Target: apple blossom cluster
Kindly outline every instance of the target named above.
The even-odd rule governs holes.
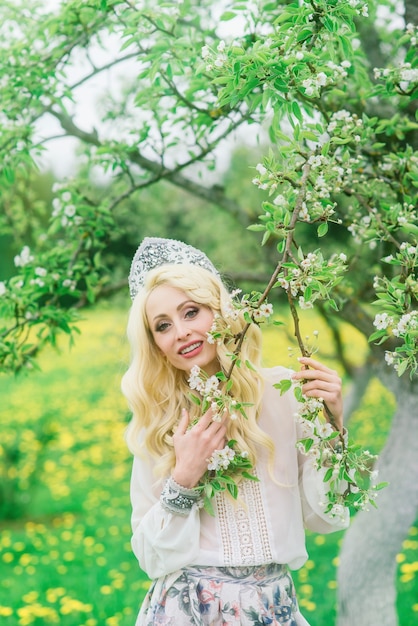
[[[32,255],[29,247],[28,246],[24,246],[19,254],[14,257],[14,261],[15,267],[23,267],[29,264],[34,260],[34,256]]]
[[[231,439],[222,450],[215,450],[207,462],[207,469],[198,486],[203,495],[203,505],[209,513],[213,515],[213,508],[211,501],[218,491],[228,490],[235,499],[238,493],[238,487],[235,479],[240,475],[252,480],[258,480],[251,472],[253,468],[248,456],[248,452],[235,450],[236,441]],[[207,410],[211,409],[213,413],[212,420],[219,421],[227,414],[232,421],[237,419],[240,412],[245,418],[244,404],[236,401],[229,392],[230,386],[225,376],[219,373],[215,376],[208,377],[205,372],[195,365],[191,369],[188,381],[190,389],[199,393],[201,397],[192,395],[191,398],[201,409],[202,416]],[[219,389],[221,382],[225,383],[223,390]],[[191,426],[199,421],[195,420]]]
[[[406,35],[409,37],[411,46],[417,46],[418,44],[418,26],[415,25],[411,23],[408,23],[405,28]]]
[[[53,199],[52,204],[53,210],[51,215],[53,219],[54,218],[60,217],[60,222],[62,227],[66,227],[72,220],[77,225],[82,222],[82,218],[76,214],[76,209],[75,205],[71,203],[72,197],[71,193],[67,190],[62,193],[60,198],[56,197]]]
[[[355,10],[357,14],[363,17],[368,17],[369,13],[368,12],[368,3],[363,0],[348,0],[348,5]]]
[[[354,113],[352,113],[344,109],[342,109],[333,113],[327,126],[327,132],[331,135],[338,131],[338,136],[344,139],[352,136],[355,142],[359,143],[361,140],[359,133],[363,131],[364,125],[363,120]]]
[[[389,315],[386,313],[380,313],[376,315],[373,324],[378,330],[383,329],[390,329],[391,333],[396,337],[403,337],[408,332],[418,332],[418,311],[412,311],[403,315],[397,320],[395,321],[394,317]]]
[[[320,249],[302,258],[299,263],[291,262],[287,263],[285,268],[278,274],[277,283],[294,298],[298,297],[298,303],[301,309],[308,309],[313,308],[315,301],[320,298],[324,298],[329,290],[334,286],[339,283],[342,277],[342,273],[346,270],[346,264],[347,258],[345,254],[334,255],[328,260],[324,259]]]
[[[216,51],[212,48],[207,45],[203,46],[201,51],[201,55],[206,64],[206,71],[209,72],[213,71],[216,68],[222,68],[226,63],[228,58],[225,52],[226,46],[225,41],[221,40],[216,47]]]
[[[320,71],[305,78],[301,82],[305,95],[310,98],[316,98],[320,96],[321,88],[339,83],[348,76],[348,71],[351,66],[351,62],[347,60],[343,60],[339,65],[329,60],[323,68],[324,71]]]
[[[370,340],[375,340],[379,339],[386,340],[391,336],[401,341],[403,343],[397,346],[395,350],[385,352],[385,360],[388,365],[393,367],[399,375],[403,374],[408,366],[411,371],[411,375],[418,370],[418,363],[416,355],[418,348],[418,311],[413,310],[399,316],[391,315],[386,312],[376,314],[375,318],[373,323],[377,330],[371,337]]]
[[[194,396],[194,401],[202,406],[202,413],[206,412],[210,407],[213,413],[212,421],[221,421],[224,415],[229,415],[229,419],[233,421],[237,419],[239,412],[245,416],[244,405],[235,400],[228,392],[222,393],[219,383],[224,382],[224,378],[219,374],[208,377],[205,372],[196,365],[191,368],[188,382],[190,389],[198,392],[202,396],[202,401]]]
[[[405,62],[397,67],[389,68],[374,68],[374,74],[375,78],[392,82],[395,86],[400,94],[404,95],[413,93],[417,86],[418,80],[418,69],[415,63],[414,67],[409,60],[405,60]],[[412,54],[418,43],[418,26],[408,22],[405,28],[405,32],[402,38],[402,44],[410,46]]]
[[[302,394],[300,384],[295,384],[294,389],[295,395],[299,402],[299,409],[295,416],[301,436],[297,443],[298,450],[312,459],[317,470],[323,474],[324,488],[323,499],[320,504],[326,513],[334,517],[345,519],[347,513],[346,506],[353,506],[357,509],[366,509],[369,504],[373,504],[379,490],[385,486],[383,483],[376,485],[377,471],[373,470],[373,464],[376,457],[366,450],[359,450],[357,446],[350,445],[346,431],[342,434],[334,430],[330,423],[326,422],[319,416],[324,409],[324,401],[320,398],[311,398]],[[290,388],[290,381],[281,381],[282,392]]]
[[[351,204],[348,208],[351,223],[347,229],[353,237],[356,243],[368,242],[370,247],[374,248],[377,240],[388,239],[388,241],[396,229],[403,229],[406,235],[410,232],[418,232],[418,217],[416,213],[416,208],[414,204],[405,202],[402,204],[395,201],[386,207],[384,211],[376,207],[370,207],[366,214]],[[400,244],[400,254],[405,248],[410,248],[410,244],[406,243]],[[409,161],[411,170],[417,168],[412,156]],[[392,163],[385,169],[396,168],[396,164]],[[390,262],[390,258],[386,256],[386,262]]]
[[[220,450],[215,450],[211,456],[208,461],[208,471],[226,470],[230,465],[236,454],[234,450],[228,446],[226,446]]]
[[[229,340],[237,341],[237,337],[230,328],[229,321],[236,321],[239,315],[243,316],[246,322],[260,324],[269,320],[273,314],[273,305],[264,300],[260,305],[261,292],[253,292],[250,294],[244,294],[239,301],[236,297],[242,292],[238,288],[230,293],[231,299],[224,306],[222,316],[217,313],[214,316],[213,322],[207,334],[207,341],[212,344],[224,344]]]
[[[56,286],[60,281],[63,288],[74,291],[76,287],[76,281],[71,277],[72,273],[70,270],[66,278],[61,275],[57,272],[49,272],[45,267],[34,264],[35,258],[31,252],[30,248],[26,245],[22,249],[20,253],[14,257],[14,263],[16,268],[26,268],[28,277],[32,276],[28,281],[30,285],[39,287],[40,288],[51,285],[51,283]],[[23,287],[25,283],[25,280],[21,278],[18,282],[14,281],[13,286],[18,289]],[[6,292],[6,287],[4,282],[3,296]]]
[[[290,214],[294,205],[298,186],[292,182],[294,178],[294,172],[300,170],[305,164],[309,169],[309,177],[298,217],[300,221],[310,222],[341,221],[334,218],[336,204],[332,197],[352,183],[353,170],[358,164],[358,158],[351,156],[343,160],[339,158],[338,154],[330,155],[321,154],[314,151],[309,155],[299,157],[295,154],[290,164],[279,163],[271,156],[263,162],[256,165],[257,176],[252,179],[252,183],[262,190],[267,190],[270,196],[274,196],[273,200],[263,203],[265,215],[261,221],[273,224],[276,231],[285,231],[290,221]],[[334,113],[329,124],[329,128],[345,133],[344,140],[349,140],[356,144],[361,142],[360,130],[362,123],[353,125],[354,116],[348,120],[343,110],[340,116]],[[317,137],[318,151],[322,141],[333,141],[330,130]]]
[[[381,343],[390,339],[396,344],[395,349],[386,351],[385,358],[387,364],[393,367],[400,377],[409,368],[411,377],[418,371],[418,312],[416,308],[416,302],[418,298],[418,279],[416,271],[418,259],[418,246],[405,241],[400,244],[397,252],[381,259],[385,262],[400,268],[402,273],[391,278],[384,276],[374,276],[373,285],[376,292],[377,300],[373,303],[381,309],[375,316],[373,324],[377,330],[369,337],[369,341]]]
[[[413,68],[411,63],[407,62],[396,68],[386,68],[382,69],[378,68],[374,68],[374,77],[377,79],[391,79],[399,89],[400,93],[410,93],[415,89],[418,82],[418,68]]]

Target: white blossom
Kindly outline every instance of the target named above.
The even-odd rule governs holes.
[[[393,324],[393,318],[386,313],[381,313],[383,314],[378,313],[375,317],[373,324],[378,330],[386,329],[387,328]]]
[[[69,205],[65,208],[64,212],[65,216],[69,217],[73,217],[75,215],[76,211],[76,209],[74,205]]]
[[[327,83],[327,75],[323,72],[321,72],[316,76],[316,80],[317,84],[321,86],[325,86]]]
[[[385,360],[388,365],[393,365],[395,360],[396,354],[396,353],[390,351],[386,351],[385,354]]]
[[[14,258],[14,263],[16,267],[23,267],[27,265],[33,261],[34,259],[30,252],[30,248],[28,246],[24,246],[20,253],[20,255],[16,255]]]
[[[255,168],[259,173],[259,174],[263,176],[263,175],[267,174],[267,170],[265,166],[263,164],[259,163],[258,163]]]
[[[299,296],[299,305],[301,309],[313,309],[313,304],[309,299],[307,302],[303,296]]]
[[[312,79],[306,79],[302,81],[302,85],[305,89],[305,92],[307,96],[313,96],[315,93],[315,88],[314,88]]]
[[[327,421],[326,423],[320,424],[317,427],[317,431],[318,435],[322,438],[326,438],[330,436],[334,431],[334,430],[331,425]]]
[[[333,516],[339,517],[343,519],[345,516],[345,507],[339,504],[334,504],[332,508],[330,514]]]
[[[226,446],[221,450],[215,450],[210,458],[208,462],[208,470],[216,471],[222,469],[226,470],[235,456],[235,451],[228,446]]]

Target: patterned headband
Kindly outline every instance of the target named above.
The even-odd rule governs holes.
[[[130,295],[133,300],[141,287],[143,287],[147,273],[151,270],[165,264],[188,264],[200,266],[219,277],[219,273],[205,254],[199,250],[189,245],[182,242],[170,239],[146,237],[139,246],[135,254],[131,265],[129,277],[129,283]]]

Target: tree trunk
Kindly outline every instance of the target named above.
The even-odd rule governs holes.
[[[340,556],[340,565],[338,575],[338,626],[397,626],[398,622],[396,611],[396,555],[401,551],[402,543],[416,518],[418,509],[418,432],[417,397],[418,380],[411,381],[407,375],[399,378],[382,363],[378,374],[383,383],[395,394],[397,407],[389,437],[376,466],[379,471],[378,482],[386,481],[391,484],[380,492],[376,502],[378,508],[370,507],[370,511],[362,511],[356,515],[345,535]],[[378,420],[379,416],[370,415],[370,419]]]

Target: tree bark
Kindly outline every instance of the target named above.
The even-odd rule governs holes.
[[[382,363],[378,372],[380,378],[395,394],[397,405],[390,434],[376,466],[379,471],[378,481],[386,481],[390,484],[380,492],[376,502],[378,508],[370,507],[370,511],[362,511],[356,515],[345,535],[340,555],[340,564],[338,574],[338,626],[398,626],[396,608],[396,555],[401,551],[402,543],[417,515],[418,507],[418,482],[415,478],[418,474],[418,417],[416,409],[418,380],[412,381],[406,376],[399,378]],[[380,416],[369,416],[376,420]]]

